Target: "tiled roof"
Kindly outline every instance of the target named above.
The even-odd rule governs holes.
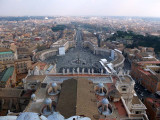
[[[123,105],[122,101],[121,100],[119,101],[114,103],[115,106],[118,112],[118,113],[121,117],[125,117],[127,114],[127,113],[124,106]]]
[[[20,97],[20,95],[21,95],[23,90],[22,89],[8,88],[0,88],[0,96],[1,98],[10,97]]]
[[[137,62],[140,64],[160,64],[160,61],[140,61],[142,62]]]
[[[63,82],[61,91],[60,95],[56,109],[61,114],[66,118],[68,118],[75,115],[76,113],[76,108],[77,92],[77,81],[73,79],[69,79],[71,80],[67,80]]]
[[[43,75],[31,75],[29,76],[28,76],[26,80],[27,82],[32,81],[39,80],[39,82],[42,82],[45,78],[47,76]]]
[[[97,104],[96,102],[92,102],[96,100],[95,94],[92,92],[94,87],[93,82],[90,81],[85,79],[80,78],[78,79],[77,88],[77,102],[76,107],[77,107],[76,111],[76,115],[83,115],[88,117],[92,119],[92,120],[96,120],[95,119],[93,116],[98,114]]]
[[[133,104],[141,104],[140,101],[137,96],[133,96],[132,103]]]
[[[10,77],[12,76],[14,69],[14,67],[10,67],[8,68],[3,72],[2,73],[0,76],[0,81],[2,81],[6,82],[9,78]]]
[[[86,116],[94,120],[93,116],[97,114],[98,114],[97,105],[96,103],[91,100],[94,99],[96,100],[95,94],[89,91],[93,90],[93,83],[91,81],[81,78],[82,79],[78,78],[80,79],[72,79],[64,81],[62,85],[62,89],[60,95],[57,107],[57,111],[58,111],[66,118],[76,115],[81,115]]]
[[[116,89],[114,89],[108,93],[108,95],[113,97],[116,98],[120,98],[121,96],[120,92],[115,88]]]
[[[10,51],[6,51],[8,52],[0,52],[0,55],[5,54],[12,54],[14,52]]]
[[[160,100],[159,100],[152,98],[146,98],[146,101],[151,103],[152,104],[156,105],[154,107],[160,108]],[[152,107],[153,107],[153,106],[152,105]]]
[[[7,52],[12,52],[13,53],[10,49],[4,48],[0,48],[0,53]]]

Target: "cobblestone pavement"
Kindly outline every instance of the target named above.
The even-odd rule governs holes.
[[[76,47],[69,49],[64,56],[55,56],[51,57],[44,61],[48,63],[52,63],[56,62],[57,66],[57,72],[62,73],[63,68],[69,68],[71,73],[73,68],[77,68],[79,67],[81,72],[82,67],[83,68],[88,68],[92,69],[93,67],[94,71],[94,72],[98,72],[96,68],[94,66],[95,63],[99,64],[100,59],[106,58],[109,62],[110,61],[108,57],[109,56],[95,55],[93,54],[91,50],[82,47],[82,41],[83,43],[81,33],[80,31],[77,31],[76,38],[75,37],[76,43]],[[75,62],[79,60],[83,60],[82,61],[80,61],[84,63],[79,64]],[[85,72],[87,72],[87,69],[85,69]]]

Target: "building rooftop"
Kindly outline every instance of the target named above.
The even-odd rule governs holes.
[[[115,88],[116,89],[111,90],[108,94],[108,95],[113,97],[116,98],[120,98],[121,96],[120,92]]]
[[[138,62],[136,63],[143,64],[160,64],[160,61],[140,61],[142,62]]]
[[[146,98],[146,101],[151,103],[152,105],[152,107],[160,108],[160,102],[158,98],[158,100],[153,98]]]
[[[58,111],[66,118],[68,118],[75,115],[76,113],[76,109],[77,93],[77,80],[71,79],[69,80],[64,81],[62,87],[58,102],[56,109]]]
[[[134,95],[132,101],[133,106],[135,104],[141,104],[139,98],[138,97]]]
[[[43,82],[43,80],[44,80],[46,76],[44,75],[31,75],[29,76],[28,76],[26,80],[27,82],[32,81],[37,81],[38,79],[39,82]]]
[[[52,65],[50,65],[45,72],[47,74],[52,70],[54,66]]]
[[[36,66],[41,70],[43,70],[47,64],[43,62],[38,62],[34,64],[29,68],[29,69],[33,70]]]
[[[6,54],[6,53],[13,53],[10,49],[7,49],[7,48],[2,48],[0,47],[0,54],[4,54],[4,53]],[[5,52],[7,52],[5,53]]]
[[[8,88],[0,88],[0,98],[7,98],[5,97],[11,98],[20,97],[22,93],[23,90],[22,89]]]
[[[10,67],[8,68],[2,72],[0,74],[0,81],[2,81],[6,82],[9,78],[10,77],[12,76],[14,69],[14,67]]]
[[[12,54],[14,52],[10,51],[6,51],[8,52],[0,52],[0,55],[5,54]]]
[[[132,82],[132,78],[126,75],[124,76],[119,76],[119,77],[123,83],[128,83]]]
[[[48,96],[47,95],[46,93],[47,89],[45,86],[44,88],[40,87],[40,89],[39,87],[35,93],[34,93],[36,96],[36,102],[34,102],[30,101],[30,102],[26,108],[25,107],[25,112],[31,112],[40,113],[41,111],[42,106],[44,103],[43,104],[44,99]]]
[[[85,79],[71,79],[64,81],[62,85],[62,89],[60,95],[57,107],[57,111],[58,111],[66,118],[76,115],[81,115],[86,116],[94,120],[93,115],[94,115],[98,114],[97,105],[96,103],[92,101],[92,100],[96,99],[95,94],[90,92],[92,89],[93,91],[93,82],[90,81]]]
[[[96,98],[94,93],[92,92],[93,90],[93,86],[94,86],[92,81],[84,79],[78,79],[77,82],[78,82],[77,85],[77,102],[76,107],[77,107],[76,111],[76,115],[83,115],[88,117],[92,119],[92,120],[96,119],[92,116],[99,114],[97,108],[97,103],[95,102]]]

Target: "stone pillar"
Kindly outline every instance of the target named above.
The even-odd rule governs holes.
[[[79,74],[79,66],[77,69],[77,73]]]
[[[84,74],[84,68],[82,68],[82,74]]]
[[[31,70],[29,68],[28,72],[28,76],[32,75],[31,74]]]
[[[69,74],[69,69],[67,67],[67,74]]]
[[[92,67],[92,76],[94,73],[94,69]]]
[[[90,69],[88,69],[88,74],[90,74]]]
[[[127,70],[127,75],[131,74],[130,73],[130,70]]]
[[[96,52],[95,48],[93,48],[94,54],[96,54]]]
[[[65,69],[63,67],[63,75],[65,75]]]
[[[24,88],[26,91],[28,87],[27,84],[26,79],[24,78],[22,79]]]
[[[103,75],[103,69],[101,69],[101,75]]]
[[[75,73],[75,69],[73,67],[72,71],[74,75]]]

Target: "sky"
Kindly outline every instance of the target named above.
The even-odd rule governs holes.
[[[0,0],[0,16],[58,16],[108,16],[134,16],[153,17],[160,17],[160,0]]]

